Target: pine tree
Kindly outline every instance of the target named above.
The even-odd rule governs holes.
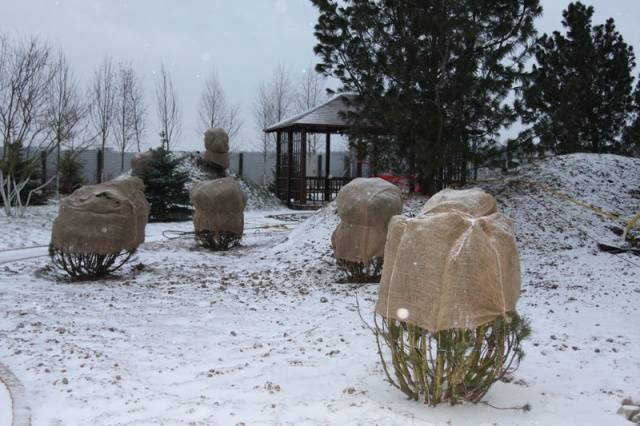
[[[84,184],[83,169],[83,164],[71,150],[63,152],[58,169],[60,182],[59,183],[59,190],[61,194],[69,194]]]
[[[16,184],[27,180],[20,194],[21,203],[26,203],[29,197],[29,193],[44,184],[46,180],[43,174],[43,154],[44,150],[37,154],[26,155],[27,152],[19,143],[7,144],[4,152],[4,156],[0,159],[0,169],[5,177],[11,176],[15,181]],[[45,204],[51,195],[50,188],[45,187],[38,191],[33,192],[29,200],[29,205],[40,205]],[[3,202],[0,196],[0,206]]]
[[[629,124],[625,131],[622,150],[624,154],[640,155],[640,76],[639,74],[636,87],[633,95],[632,110]]]
[[[357,110],[345,115],[351,126],[352,139],[372,157],[389,152],[389,143],[398,145],[394,151],[402,158],[401,164],[409,175],[416,175],[425,192],[432,192],[447,182],[458,169],[464,181],[467,161],[480,160],[475,156],[495,141],[501,129],[515,120],[512,107],[505,101],[514,84],[521,77],[529,46],[535,35],[533,20],[542,13],[538,0],[500,0],[491,2],[476,0],[400,0],[311,0],[321,13],[314,32],[318,41],[315,51],[321,59],[317,71],[342,81],[341,91],[356,93]],[[383,128],[388,138],[375,138]]]
[[[625,43],[620,33],[616,31],[614,20],[609,18],[604,25],[592,26],[593,8],[578,2],[570,4],[564,12],[562,24],[566,31],[566,35],[557,31],[550,35],[543,35],[538,41],[535,48],[536,63],[525,80],[521,92],[521,99],[517,104],[523,123],[531,127],[520,134],[519,140],[529,146],[539,145],[542,149],[561,154],[581,151],[596,152],[620,151],[621,136],[629,113],[633,78],[631,72],[635,65],[633,48]]]
[[[182,160],[176,157],[163,147],[151,149],[151,156],[140,177],[145,185],[145,195],[151,206],[149,221],[163,222],[189,219],[191,213],[189,194],[185,186],[188,180],[188,173],[178,169]]]

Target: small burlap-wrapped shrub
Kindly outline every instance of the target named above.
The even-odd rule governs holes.
[[[206,165],[210,167],[214,171],[221,177],[225,177],[225,171],[229,166],[229,138],[225,130],[221,128],[211,128],[205,131],[204,138],[205,150],[202,157]]]
[[[333,233],[331,242],[338,265],[345,273],[349,282],[370,282],[379,280],[383,259],[388,223],[393,216],[402,213],[402,200],[400,190],[392,184],[380,178],[356,178],[341,189],[336,199],[337,211],[341,221]]]
[[[196,234],[196,238],[203,246],[212,250],[226,250],[238,244],[242,236],[244,228],[244,210],[248,197],[243,193],[239,184],[231,177],[222,178],[194,184],[191,193],[191,198],[195,211],[193,219]]]
[[[389,381],[411,398],[433,405],[446,401],[454,404],[464,400],[478,402],[486,393],[491,385],[516,369],[523,354],[520,343],[529,333],[528,324],[514,311],[520,292],[520,266],[512,222],[496,210],[495,199],[482,191],[474,189],[462,191],[446,190],[435,195],[426,203],[419,216],[411,219],[395,216],[390,222],[376,312],[382,319],[382,325],[376,324],[379,350],[381,337],[390,350],[395,379],[390,375],[382,350],[380,354]]]
[[[150,207],[144,196],[144,185],[140,179],[133,177],[120,180],[116,180],[96,185],[83,186],[61,201],[58,215],[53,224],[52,237],[49,252],[54,264],[75,279],[95,278],[106,275],[116,270],[124,264],[144,241],[146,225]]]
[[[152,161],[153,153],[152,151],[146,151],[135,156],[131,161],[131,175],[142,178],[148,170]]]

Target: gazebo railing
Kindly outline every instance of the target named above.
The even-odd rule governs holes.
[[[350,177],[333,177],[328,179],[324,177],[300,177],[296,178],[291,178],[290,184],[290,188],[287,188],[287,179],[279,180],[278,193],[281,199],[286,200],[289,204],[302,205],[319,205],[334,200],[342,187],[353,179]]]
[[[306,198],[307,202],[318,203],[329,202],[335,199],[341,188],[353,179],[349,177],[334,177],[330,178],[320,177],[306,177]]]

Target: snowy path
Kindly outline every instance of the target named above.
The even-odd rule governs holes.
[[[17,261],[27,260],[45,256],[49,255],[48,254],[48,246],[40,246],[38,247],[33,247],[22,249],[17,249],[2,251],[0,253],[0,265]]]
[[[31,426],[31,411],[25,393],[23,385],[8,367],[0,362],[0,426]]]
[[[0,426],[8,426],[12,424],[12,403],[10,395],[8,390],[4,384],[0,380]]]

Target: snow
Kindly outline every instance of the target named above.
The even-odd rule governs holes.
[[[246,210],[273,209],[283,208],[283,204],[275,195],[264,188],[248,180],[242,178],[238,178],[232,174],[232,176],[237,178],[242,189],[248,196]],[[199,153],[187,152],[183,152],[178,154],[183,160],[180,164],[179,169],[180,170],[188,173],[189,179],[187,183],[189,190],[195,181],[205,181],[216,177],[213,173],[202,166]]]
[[[14,249],[46,245],[49,243],[51,235],[51,224],[58,212],[58,207],[56,202],[51,202],[49,205],[29,207],[23,217],[6,218],[4,212],[0,212],[0,250]]]
[[[11,397],[5,385],[0,380],[0,426],[8,426],[12,424],[12,402]]]
[[[628,262],[640,263],[636,256],[599,253],[593,239],[619,244],[610,221],[540,190],[512,182],[483,184],[499,201],[499,208],[515,220],[521,253],[524,291],[517,307],[532,322],[532,336],[525,344],[526,356],[510,383],[496,383],[484,400],[497,408],[531,404],[531,411],[499,410],[482,404],[432,408],[409,400],[385,381],[371,332],[361,321],[357,305],[366,321],[371,322],[378,285],[343,285],[328,243],[339,218],[330,204],[290,230],[308,212],[254,210],[247,212],[247,229],[242,246],[227,253],[212,253],[198,248],[191,238],[164,239],[163,230],[190,231],[191,223],[149,224],[147,241],[118,277],[89,283],[70,283],[50,268],[46,258],[0,265],[0,361],[12,370],[24,386],[31,405],[33,424],[156,425],[199,424],[264,424],[567,425],[628,425],[616,412],[624,397],[640,398],[640,270]],[[630,217],[640,205],[640,160],[583,154],[555,158],[523,167],[517,178],[542,182],[602,208]],[[15,226],[2,218],[3,248],[48,243],[52,206],[30,209],[28,218]],[[405,214],[415,215],[425,200],[416,196],[406,200]]]

